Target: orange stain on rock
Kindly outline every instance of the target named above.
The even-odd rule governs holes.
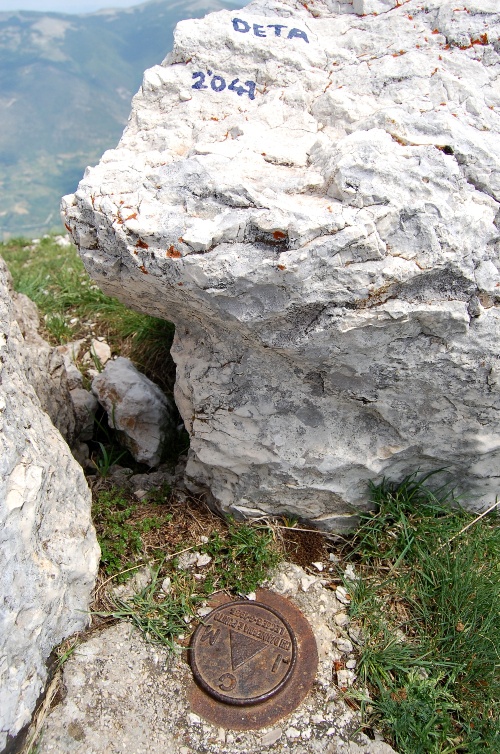
[[[172,244],[166,252],[166,256],[169,258],[180,258],[181,254],[179,250],[177,249],[176,249]]]

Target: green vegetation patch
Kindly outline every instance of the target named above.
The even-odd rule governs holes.
[[[144,513],[144,504],[132,501],[120,488],[112,487],[95,493],[92,514],[101,550],[101,563],[106,574],[110,576],[115,575],[118,582],[124,582],[131,573],[128,569],[134,567],[138,560],[143,561],[146,557],[146,535],[153,531],[158,531],[172,520],[172,516],[157,504],[158,512],[149,510]]]
[[[351,617],[361,625],[365,637],[358,666],[358,679],[369,691],[369,696],[358,694],[365,712],[370,711],[367,722],[380,726],[401,754],[451,754],[455,752],[475,753],[500,751],[499,701],[500,629],[500,537],[499,516],[493,512],[474,523],[475,517],[460,507],[450,491],[443,488],[433,492],[427,485],[429,475],[420,480],[414,475],[397,484],[384,481],[379,485],[371,487],[372,499],[377,506],[376,513],[363,514],[364,521],[355,538],[352,558],[358,562],[362,579],[349,585],[352,597]]]
[[[74,246],[59,245],[55,236],[45,236],[36,243],[23,239],[16,239],[0,244],[0,254],[5,260],[13,278],[15,290],[26,295],[38,305],[42,319],[42,334],[55,345],[86,338],[103,336],[115,354],[130,357],[142,371],[163,388],[166,392],[171,393],[175,375],[175,368],[170,353],[174,332],[174,325],[170,322],[143,314],[128,308],[116,299],[105,295],[89,277]]]
[[[111,604],[98,611],[101,616],[130,620],[151,640],[173,648],[176,637],[182,636],[195,616],[196,608],[216,591],[244,594],[254,591],[270,574],[281,558],[273,529],[267,525],[239,524],[230,519],[226,521],[214,515],[201,501],[194,499],[181,502],[165,487],[153,490],[138,503],[128,491],[100,482],[94,488],[93,517],[101,550],[101,563],[106,583],[120,584],[126,582],[142,566],[150,568],[152,579],[148,586],[129,599],[111,596]],[[187,556],[194,560],[189,566],[182,559]],[[99,484],[107,485],[99,489]]]

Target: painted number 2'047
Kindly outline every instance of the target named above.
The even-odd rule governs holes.
[[[234,92],[239,96],[248,95],[251,101],[255,99],[256,82],[250,81],[246,81],[243,86],[237,77],[228,85],[223,77],[219,75],[212,75],[212,71],[207,71],[207,75],[203,72],[199,71],[192,74],[192,78],[198,80],[192,85],[192,89],[200,90],[209,88],[205,83],[206,76],[212,76],[210,83],[210,87],[214,92],[221,92],[226,89]]]

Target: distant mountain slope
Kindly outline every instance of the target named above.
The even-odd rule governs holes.
[[[183,18],[200,17],[211,11],[236,5],[233,0],[153,0],[137,7],[106,11],[85,15],[47,14],[23,11],[0,13],[0,241],[13,234],[33,235],[59,225],[58,205],[61,195],[73,191],[87,164],[94,164],[105,149],[115,146],[121,134],[130,110],[130,100],[139,87],[144,69],[162,61],[172,45],[172,32],[177,22]]]

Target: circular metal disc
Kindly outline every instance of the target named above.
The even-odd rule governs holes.
[[[199,626],[195,632],[191,645],[190,659],[194,676],[199,685],[213,698],[226,704],[244,706],[258,704],[270,698],[284,687],[288,681],[295,665],[297,653],[297,642],[293,631],[287,620],[276,610],[260,602],[234,601],[214,609],[207,618],[205,623]]]

